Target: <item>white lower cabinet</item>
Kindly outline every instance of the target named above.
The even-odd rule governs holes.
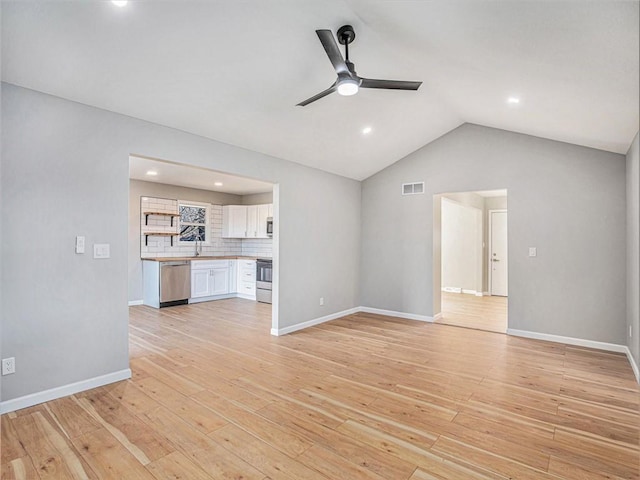
[[[238,296],[249,299],[255,300],[256,296],[256,260],[247,260],[239,259],[237,262],[237,290]]]
[[[222,268],[215,268],[211,269],[211,280],[212,278],[210,293],[212,295],[223,295],[229,293],[229,288],[230,268],[231,267],[227,266]]]
[[[197,298],[209,296],[210,286],[210,271],[207,269],[202,269],[194,270],[192,265],[191,276],[191,298]]]
[[[230,267],[229,272],[230,270],[229,287],[229,294],[233,294],[237,293],[237,266],[238,260],[230,260]]]
[[[191,298],[199,298],[229,294],[232,289],[230,288],[231,270],[235,265],[234,260],[216,260],[212,261],[208,260],[197,261],[195,260],[191,262]]]

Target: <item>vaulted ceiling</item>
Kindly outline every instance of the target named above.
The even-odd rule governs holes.
[[[175,128],[356,179],[366,178],[466,121],[625,154],[639,126],[639,5],[638,1],[328,0],[247,0],[175,1],[130,1],[124,8],[107,1],[2,2],[2,77],[4,81]],[[346,23],[353,25],[357,36],[349,51],[359,74],[366,77],[424,81],[418,92],[363,90],[351,98],[333,94],[303,108],[295,104],[330,86],[336,80],[334,71],[316,35],[315,29],[337,29]],[[509,97],[519,98],[519,104],[507,103]]]

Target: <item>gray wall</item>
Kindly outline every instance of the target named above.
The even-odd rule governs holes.
[[[628,267],[627,274],[627,333],[630,325],[632,328],[632,337],[627,339],[627,344],[636,362],[636,365],[640,365],[640,197],[639,134],[637,134],[626,156],[626,165],[627,181],[626,185],[627,205],[627,263]]]
[[[179,162],[188,159],[194,165],[279,184],[279,260],[273,264],[280,270],[279,323],[280,329],[359,305],[360,183],[356,181],[172,129],[4,83],[2,94],[2,244],[2,356],[16,356],[17,374],[2,378],[2,401],[128,368],[127,328],[128,324],[127,294],[129,154]],[[95,242],[111,243],[111,259],[94,261],[91,254],[74,254],[74,236],[85,234],[89,251]],[[318,306],[320,296],[325,298],[325,306]]]
[[[364,181],[362,188],[362,273],[361,301],[364,306],[424,315],[434,315],[433,238],[434,193],[509,189],[509,328],[514,329],[625,344],[626,265],[625,204],[625,156],[470,124],[465,124]],[[425,180],[426,195],[400,196],[400,184]],[[538,247],[537,258],[528,258],[528,246]]]
[[[137,180],[129,180],[129,208],[128,253],[128,301],[135,301],[143,298],[142,285],[142,265],[140,251],[140,197],[145,196],[184,200],[188,200],[221,205],[242,203],[242,196],[164,184]]]
[[[246,205],[255,205],[268,204],[273,203],[273,192],[267,192],[265,193],[261,193],[241,196],[241,204]]]

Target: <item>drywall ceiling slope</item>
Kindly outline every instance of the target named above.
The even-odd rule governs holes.
[[[457,0],[411,1],[330,0],[301,2],[249,0],[220,2],[130,2],[124,9],[105,1],[70,2],[3,2],[2,29],[2,77],[4,81],[222,141],[352,178],[364,179],[463,123],[470,122],[625,154],[638,128],[638,1],[536,2]],[[350,54],[361,76],[424,81],[418,92],[363,90],[354,97],[329,96],[304,108],[295,104],[333,84],[335,74],[313,30],[320,28],[335,29],[348,22],[357,30]],[[521,98],[518,107],[505,103],[511,95]],[[361,133],[366,125],[373,129],[369,136]]]

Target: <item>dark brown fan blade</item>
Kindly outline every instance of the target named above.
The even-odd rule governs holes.
[[[335,82],[332,86],[320,93],[308,99],[303,101],[296,105],[297,106],[305,106],[328,95],[332,93],[336,90],[336,86]]]
[[[344,73],[349,73],[348,68],[341,54],[333,35],[331,31],[326,29],[324,30],[316,30],[316,32],[337,74]]]
[[[404,90],[417,90],[421,86],[422,82],[406,81],[390,80],[386,80],[370,79],[362,78],[361,88],[395,89]]]

